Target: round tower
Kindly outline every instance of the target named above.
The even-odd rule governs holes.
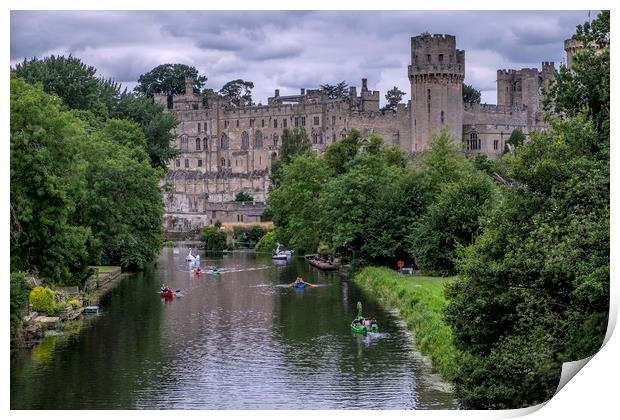
[[[462,88],[465,72],[465,51],[456,49],[456,38],[452,35],[437,35],[423,34],[411,38],[411,64],[408,69],[408,74],[411,85],[412,112],[411,119],[413,137],[412,152],[422,151],[427,147],[430,137],[434,134],[439,133],[445,126],[458,142],[462,137],[463,107]]]

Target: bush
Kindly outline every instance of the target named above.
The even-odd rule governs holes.
[[[72,299],[67,302],[68,306],[69,304],[73,309],[77,309],[81,307],[82,306],[80,301],[76,299]]]
[[[48,287],[38,286],[31,291],[29,296],[29,300],[33,310],[37,312],[45,312],[49,314],[52,314],[56,312],[56,305],[54,297],[54,293]]]
[[[31,290],[30,286],[25,279],[25,273],[21,272],[16,272],[10,274],[10,324],[12,333],[15,326],[21,319],[21,309]]]
[[[176,247],[176,242],[174,241],[167,241],[164,243],[164,247],[171,248],[172,248]]]
[[[222,250],[227,248],[227,233],[221,229],[221,223],[218,219],[214,225],[215,226],[206,227],[201,231],[201,236],[205,243],[205,250]]]
[[[255,250],[259,252],[273,252],[277,246],[276,241],[276,234],[274,229],[261,237],[259,241],[255,244]]]
[[[253,197],[249,193],[243,192],[238,192],[235,197],[235,202],[244,202],[253,201]]]
[[[251,248],[255,248],[257,242],[266,234],[266,229],[265,229],[258,225],[247,227],[235,226],[233,230],[235,241],[235,245],[239,247]]]

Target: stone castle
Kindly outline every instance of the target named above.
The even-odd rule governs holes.
[[[194,93],[193,81],[188,77],[184,95],[173,95],[171,103],[165,95],[156,95],[155,99],[176,115],[179,123],[175,131],[176,145],[182,153],[170,163],[166,179],[169,189],[164,195],[166,210],[164,226],[168,232],[189,231],[213,223],[217,218],[223,222],[248,223],[260,221],[268,192],[271,162],[278,157],[283,130],[303,127],[311,140],[314,150],[320,153],[354,128],[365,134],[373,133],[382,137],[385,143],[395,145],[412,155],[426,148],[431,136],[445,127],[456,139],[462,139],[464,150],[470,154],[484,154],[493,160],[501,155],[506,141],[514,129],[519,129],[527,136],[532,131],[546,129],[542,109],[542,93],[554,79],[556,70],[553,62],[542,62],[542,69],[497,70],[497,105],[463,104],[462,89],[465,73],[465,51],[456,49],[456,36],[422,34],[411,39],[411,63],[408,67],[412,98],[405,104],[398,104],[396,111],[380,111],[380,92],[368,90],[367,79],[362,79],[361,90],[351,86],[346,97],[329,100],[323,90],[301,89],[298,95],[281,96],[277,88],[267,105],[236,107],[212,89],[203,94]],[[234,203],[237,192],[250,193],[254,202]],[[565,43],[569,66],[574,51],[580,47],[570,40]]]

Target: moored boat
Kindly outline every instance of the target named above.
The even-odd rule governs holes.
[[[283,250],[285,251],[280,250],[280,245],[278,242],[276,250],[272,253],[272,259],[279,260],[286,260],[292,257],[293,252],[289,250]]]
[[[338,269],[337,267],[329,262],[322,259],[318,257],[313,255],[314,256],[306,256],[305,258],[308,263],[312,266],[325,271],[333,271]]]

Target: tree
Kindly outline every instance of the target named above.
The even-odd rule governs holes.
[[[405,92],[401,91],[398,87],[394,86],[393,88],[387,91],[385,97],[387,102],[386,106],[382,108],[382,111],[386,111],[388,110],[395,111],[397,108],[397,106],[400,102],[405,94]]]
[[[294,128],[292,131],[288,129],[284,129],[282,135],[282,144],[280,148],[280,153],[278,159],[272,162],[271,173],[271,183],[273,187],[277,186],[279,182],[283,166],[291,162],[297,156],[309,153],[311,150],[312,145],[303,127],[301,128]]]
[[[204,85],[208,77],[199,75],[198,71],[195,67],[182,64],[162,64],[143,74],[139,77],[137,86],[133,90],[151,98],[156,93],[165,94],[169,96],[175,95],[186,94],[185,89],[185,78],[190,76],[194,81],[194,93],[200,93],[200,90]]]
[[[329,176],[329,171],[322,158],[313,154],[302,154],[296,156],[292,161],[281,168],[281,179],[269,196],[268,203],[272,213],[278,239],[299,252],[314,252],[319,243],[320,235],[318,228],[319,211],[317,205],[317,200],[322,189]]]
[[[228,82],[220,89],[219,93],[229,100],[234,105],[238,107],[251,106],[253,105],[251,91],[254,87],[253,82],[240,79],[236,79]]]
[[[321,89],[326,93],[328,99],[342,99],[347,97],[348,84],[344,81],[343,81],[335,85],[327,84],[320,85]]]
[[[78,119],[62,109],[60,100],[43,92],[41,85],[33,86],[18,78],[11,77],[10,169],[11,267],[13,271],[30,271],[34,266],[47,281],[68,284],[78,284],[85,278],[89,256],[91,233],[89,228],[76,224],[73,220],[77,204],[86,193],[85,163],[79,159],[81,146],[89,140]]]
[[[163,245],[162,219],[164,208],[159,182],[163,175],[162,170],[151,167],[149,160],[143,149],[146,140],[142,131],[136,123],[111,119],[96,133],[84,147],[83,158],[88,163],[86,174],[88,185],[86,194],[78,207],[81,224],[91,227],[97,245],[99,262],[106,265],[119,265],[125,268],[141,268],[154,259]]]
[[[562,70],[550,92],[550,102],[559,114],[549,116],[551,131],[531,134],[531,139],[509,160],[508,171],[518,186],[503,191],[501,202],[482,223],[482,232],[471,246],[461,249],[458,264],[459,275],[446,291],[449,302],[445,315],[454,332],[456,346],[462,353],[464,362],[455,380],[456,397],[467,408],[518,408],[543,402],[551,397],[557,389],[562,363],[590,356],[600,348],[606,332],[609,306],[610,247],[609,110],[609,45],[603,43],[597,53],[587,50],[577,54],[573,71]],[[592,41],[608,39],[608,12],[603,12],[590,25],[579,28],[577,33]]]
[[[252,195],[246,192],[238,192],[235,197],[235,199],[234,201],[238,202],[242,202],[253,201],[253,199]]]
[[[227,233],[221,228],[222,224],[219,219],[215,221],[214,226],[210,226],[203,228],[201,232],[201,236],[205,244],[205,249],[208,250],[214,251],[222,250],[227,248]]]
[[[481,99],[481,92],[470,85],[467,85],[463,83],[463,87],[462,91],[463,97],[463,102],[466,103],[480,103]]]
[[[506,142],[503,153],[513,153],[516,149],[520,147],[524,144],[526,137],[521,130],[517,128],[513,130],[509,138]]]
[[[143,95],[138,95],[131,93],[125,93],[120,96],[118,101],[110,113],[111,117],[131,120],[139,124],[143,131],[146,138],[145,150],[149,155],[151,164],[153,167],[165,169],[170,159],[174,159],[180,153],[177,149],[171,146],[171,142],[175,139],[172,131],[178,124],[175,116],[171,113],[164,112],[163,106],[155,103],[150,99]]]
[[[327,148],[324,154],[324,158],[327,164],[334,173],[338,175],[343,174],[346,170],[346,164],[352,160],[358,153],[362,145],[362,138],[361,133],[357,130],[353,129],[342,139],[335,142]]]
[[[110,79],[104,80],[95,76],[96,69],[83,63],[80,59],[72,56],[67,57],[51,55],[42,59],[33,58],[16,65],[12,70],[12,74],[23,79],[30,84],[41,83],[45,92],[59,96],[67,107],[71,109],[88,110],[100,117],[105,117],[107,113],[107,107],[119,95],[120,87]]]

